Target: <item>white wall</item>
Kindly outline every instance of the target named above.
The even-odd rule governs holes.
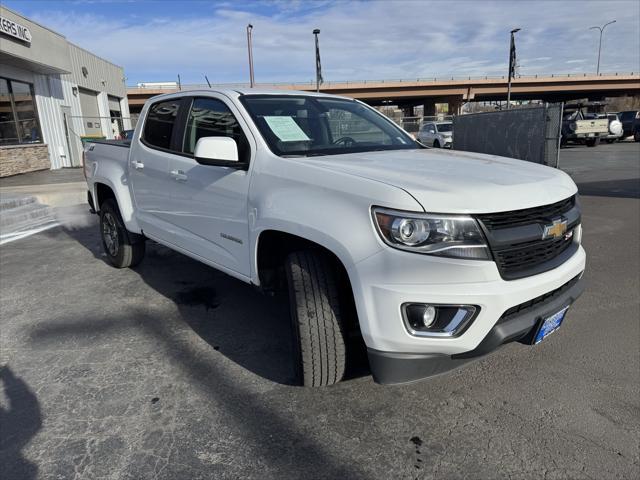
[[[123,126],[124,130],[128,130],[132,129],[128,100],[126,96],[120,100],[120,104],[121,114],[123,118]]]
[[[52,169],[54,169],[71,166],[71,160],[66,141],[64,129],[62,112],[60,107],[65,104],[62,83],[59,75],[46,75],[34,74],[34,87],[41,128],[44,142],[49,145],[49,155]]]

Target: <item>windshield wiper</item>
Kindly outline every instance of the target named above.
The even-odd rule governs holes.
[[[281,157],[286,158],[299,158],[308,157],[323,156],[328,155],[327,153],[313,152],[307,152],[309,153],[293,154],[284,154],[280,155]]]

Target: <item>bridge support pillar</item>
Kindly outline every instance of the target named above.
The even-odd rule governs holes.
[[[448,101],[448,114],[451,115],[456,115],[460,114],[461,109],[463,101],[461,99],[455,98],[457,99],[452,99]]]
[[[400,107],[403,113],[403,116],[404,118],[409,117],[413,117],[414,115],[414,107],[410,105],[402,105]]]
[[[427,117],[431,117],[436,116],[436,102],[434,101],[428,101],[430,102],[425,102],[423,106],[423,116]]]

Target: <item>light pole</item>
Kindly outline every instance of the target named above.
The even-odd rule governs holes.
[[[507,102],[506,109],[510,109],[511,89],[511,82],[512,78],[515,78],[516,56],[515,38],[514,34],[521,30],[520,28],[517,28],[510,31],[510,45],[509,62],[508,83],[508,87]]]
[[[252,33],[253,25],[248,23],[247,28],[247,40],[248,52],[249,66],[250,84],[250,88],[253,88],[255,84],[254,79],[253,57],[252,48]]]
[[[600,34],[599,41],[598,55],[597,66],[597,75],[599,75],[600,62],[601,52],[602,39],[604,30],[607,26],[611,24],[616,23],[616,19],[605,24],[601,27],[597,26],[590,27],[589,29],[595,29],[599,30]]]
[[[320,29],[313,29],[313,33],[315,37],[315,43],[316,65],[316,92],[320,92],[320,85],[323,81],[321,71],[321,66],[319,46],[319,41],[318,36],[320,33]]]

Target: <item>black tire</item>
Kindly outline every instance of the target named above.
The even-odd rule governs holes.
[[[598,145],[600,140],[599,138],[591,138],[585,140],[585,143],[587,147],[594,147]]]
[[[436,148],[441,148],[440,144],[438,140],[435,140],[433,144],[433,147]]]
[[[609,144],[610,144],[614,143],[615,139],[608,139],[605,141]]]
[[[132,267],[140,263],[144,256],[145,252],[145,244],[144,237],[127,231],[125,227],[116,202],[112,199],[107,199],[100,205],[100,230],[103,247],[106,255],[112,265],[117,268],[123,268]]]
[[[316,387],[332,385],[338,382],[343,378],[345,370],[345,337],[343,329],[336,270],[330,258],[318,251],[309,250],[290,253],[285,263],[294,336],[294,349],[296,353],[296,365],[299,383],[305,386]]]
[[[634,133],[634,141],[636,142],[640,142],[640,130]]]

